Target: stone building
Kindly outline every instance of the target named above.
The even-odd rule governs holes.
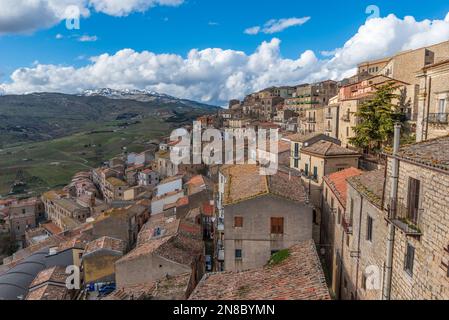
[[[342,260],[340,287],[337,287],[341,299],[378,300],[382,300],[382,281],[386,252],[387,226],[382,208],[382,203],[385,180],[385,169],[365,173],[348,179],[347,210],[342,225],[346,235],[346,251],[343,251]]]
[[[402,90],[409,84],[383,75],[377,75],[362,80],[358,82],[349,84],[340,88],[339,97],[339,116],[340,116],[338,124],[338,138],[341,142],[343,147],[347,147],[351,146],[350,138],[353,138],[355,134],[353,128],[358,124],[359,120],[356,114],[359,110],[361,105],[373,97],[377,90],[378,86],[385,85],[392,82],[397,89],[395,93],[400,94],[400,90]]]
[[[419,87],[419,93],[416,130],[417,142],[421,141],[431,139],[449,134],[449,60],[446,60],[426,66],[416,75],[420,82]],[[449,51],[447,54],[449,59]]]
[[[352,167],[358,168],[358,162],[361,155],[352,150],[344,148],[330,141],[321,140],[301,149],[300,168],[303,179],[307,186],[309,194],[309,198],[316,208],[321,207],[321,195],[323,178],[327,175],[336,172]]]
[[[93,223],[93,228],[92,232],[95,237],[109,236],[124,241],[127,249],[133,248],[137,240],[137,236],[140,230],[147,221],[149,217],[149,207],[137,204],[136,204],[123,208],[115,208],[101,214]]]
[[[44,206],[41,200],[36,198],[28,199],[27,200],[19,201],[10,205],[7,209],[7,220],[8,228],[10,231],[11,239],[20,243],[20,245],[25,245],[25,235],[27,230],[32,229],[36,227],[38,222],[44,220]]]
[[[348,187],[347,179],[362,174],[360,170],[353,167],[325,176],[323,180],[323,204],[322,208],[320,242],[325,253],[325,260],[328,272],[331,290],[337,299],[341,298],[341,286],[343,274],[346,268],[343,268],[343,257],[346,247],[345,243],[346,231],[349,231],[344,226],[347,201]]]
[[[151,218],[139,234],[138,242],[136,248],[116,262],[116,278],[118,288],[123,288],[135,285],[152,283],[168,276],[173,277],[188,273],[192,274],[197,283],[202,276],[204,269],[204,245],[202,239],[201,228],[195,228],[193,232],[191,228],[185,228],[182,220],[176,218],[176,216],[167,217],[162,213]]]
[[[332,142],[336,144],[340,145],[340,141],[336,139],[323,134],[317,133],[302,134],[298,133],[299,134],[294,134],[287,137],[288,141],[290,141],[290,168],[300,171],[301,170],[300,165],[301,153],[301,149],[322,140]]]
[[[82,263],[84,274],[84,281],[86,285],[98,283],[104,283],[115,282],[115,262],[122,257],[126,249],[126,243],[119,239],[108,237],[102,237],[91,242],[87,245],[82,258]]]
[[[385,207],[389,222],[395,226],[393,263],[391,287],[391,299],[414,299],[445,300],[449,299],[449,224],[449,200],[448,196],[449,184],[449,136],[444,137],[402,147],[397,157],[399,164],[398,192],[396,206],[392,200],[387,198]],[[391,180],[393,158],[391,155],[388,159],[388,176]],[[385,194],[390,196],[391,190],[391,184],[387,182]]]
[[[250,165],[237,165],[221,167],[218,205],[219,209],[217,243],[217,249],[219,270],[234,271],[256,268],[265,265],[273,253],[287,248],[299,242],[312,239],[312,210],[307,204],[307,197],[301,178],[281,172],[273,176],[263,176],[259,174],[259,167]]]
[[[46,217],[63,230],[69,230],[74,228],[80,224],[86,221],[86,219],[90,217],[90,208],[82,204],[71,198],[67,198],[63,193],[52,191],[43,194],[41,198],[44,204],[45,208]]]
[[[359,71],[366,69],[366,64],[371,66],[367,68],[379,67],[378,71],[373,73],[377,75],[382,75],[390,77],[406,83],[407,98],[411,100],[411,103],[409,113],[412,119],[418,112],[418,96],[420,88],[420,80],[416,77],[416,73],[426,66],[441,62],[449,57],[449,41],[445,41],[437,44],[412,50],[408,50],[400,52],[388,58],[380,60],[362,63],[359,67]]]

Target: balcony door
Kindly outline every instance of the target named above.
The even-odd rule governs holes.
[[[416,179],[412,178],[409,178],[409,189],[408,195],[407,218],[412,222],[416,224],[418,221],[419,206],[420,194],[420,181]]]
[[[438,102],[438,118],[439,122],[446,123],[448,119],[447,120],[446,107],[446,99],[439,99]]]

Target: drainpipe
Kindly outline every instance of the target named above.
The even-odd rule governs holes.
[[[360,202],[359,222],[359,226],[357,250],[357,255],[356,274],[355,295],[355,300],[359,299],[358,298],[359,277],[360,262],[361,248],[360,250],[361,244],[361,239],[362,219],[363,212],[364,198],[362,194],[360,198],[361,204]]]
[[[390,200],[391,198],[390,206],[390,210],[392,210],[393,216],[396,212],[397,208],[397,193],[398,189],[399,167],[399,161],[397,157],[399,151],[400,143],[400,135],[401,125],[396,122],[394,129],[394,144],[392,166],[392,174],[390,178],[391,185]],[[391,298],[392,266],[393,268],[393,254],[394,246],[395,228],[393,223],[389,222],[388,225],[387,243],[387,247],[385,269],[385,278],[383,290],[383,300],[390,300]]]
[[[428,139],[429,122],[430,110],[431,95],[432,79],[430,76],[429,79],[427,94],[427,114],[426,114],[424,119],[425,121],[425,133],[426,131],[425,137],[425,141],[429,140]],[[426,112],[426,110],[423,111]]]

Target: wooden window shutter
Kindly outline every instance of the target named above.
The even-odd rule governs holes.
[[[284,232],[284,218],[271,218],[271,234],[283,234]]]

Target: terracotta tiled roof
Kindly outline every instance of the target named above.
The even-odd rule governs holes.
[[[117,239],[109,237],[102,237],[98,239],[91,242],[87,245],[85,250],[85,254],[90,254],[96,251],[104,249],[117,252],[119,253],[123,253],[126,245],[124,241]]]
[[[301,151],[302,153],[316,155],[325,157],[330,156],[355,156],[359,155],[357,152],[340,146],[334,143],[327,141],[321,140],[307,147],[303,147]]]
[[[113,186],[116,187],[125,186],[127,185],[125,181],[119,179],[114,177],[111,177],[106,180]]]
[[[63,230],[57,226],[57,225],[52,222],[47,223],[43,224],[42,223],[41,227],[48,231],[52,235],[61,233]]]
[[[330,296],[323,271],[313,241],[307,241],[294,246],[290,250],[290,256],[276,265],[243,272],[229,272],[208,274],[204,276],[190,297],[191,300],[330,300]]]
[[[314,133],[302,134],[296,133],[298,134],[295,134],[287,136],[287,138],[294,142],[305,142],[309,140],[318,136],[323,135],[320,133]]]
[[[149,254],[153,254],[161,245],[170,240],[173,236],[167,236],[169,237],[164,237],[150,240],[150,241],[137,246],[134,250],[131,251],[119,260],[118,259],[117,263],[122,263],[127,261],[132,260],[141,256],[144,256]]]
[[[191,276],[191,272],[179,275],[166,277],[158,281],[120,288],[106,298],[104,300],[146,300],[150,299],[165,300],[186,300],[186,294]]]
[[[51,284],[47,284],[43,286],[29,292],[26,298],[26,300],[49,300],[53,301],[58,300],[65,300],[67,295],[67,288],[64,286],[55,285]]]
[[[380,208],[382,205],[382,201],[383,191],[385,179],[385,174],[383,169],[379,170],[373,171],[357,176],[348,179],[348,183],[365,196],[369,201],[375,205]]]
[[[149,221],[144,225],[139,233],[137,243],[137,247],[155,238],[155,229],[159,227],[160,233],[159,237],[164,236],[168,236],[173,235],[177,233],[179,228],[180,220],[175,217],[165,217],[163,213],[150,217]]]
[[[362,171],[356,168],[351,167],[351,168],[346,169],[339,172],[333,173],[329,175],[324,177],[324,180],[338,199],[341,205],[346,209],[347,189],[347,179],[356,176],[361,175]]]
[[[65,267],[60,266],[56,266],[42,271],[38,273],[38,274],[32,282],[29,287],[32,288],[40,285],[46,282],[54,282],[64,284],[68,276],[65,272]]]
[[[255,165],[236,165],[232,166],[224,166],[220,171],[225,175],[227,180],[224,198],[224,204],[228,205],[255,198],[262,195],[266,195],[270,193],[275,195],[284,197],[290,200],[300,202],[306,201],[307,197],[303,184],[300,178],[280,171],[275,175],[269,176],[260,175],[259,167]]]
[[[193,258],[202,253],[204,247],[203,242],[187,236],[189,230],[180,230],[180,226],[181,220],[173,218],[166,218],[163,213],[151,218],[143,228],[138,237],[137,247],[118,261],[119,263],[134,259],[144,255],[152,254],[156,254],[178,263],[190,265]],[[156,235],[155,231],[157,227],[160,232]]]
[[[202,175],[198,175],[193,177],[186,183],[189,185],[195,186],[196,187],[200,187],[204,185],[205,185],[205,183],[204,179]]]
[[[399,157],[416,163],[444,170],[449,172],[449,135],[447,136],[438,138],[402,147],[399,153]]]
[[[307,201],[307,194],[305,189],[303,183],[302,179],[298,176],[288,174],[284,172],[278,171],[277,175],[268,176],[269,188],[269,192],[272,194],[283,197],[292,201],[301,202]]]
[[[264,194],[268,194],[268,186],[266,177],[259,174],[260,167],[253,165],[233,165],[229,166],[222,166],[221,171],[227,178],[226,188],[224,196],[224,204],[229,204],[238,202]]]

